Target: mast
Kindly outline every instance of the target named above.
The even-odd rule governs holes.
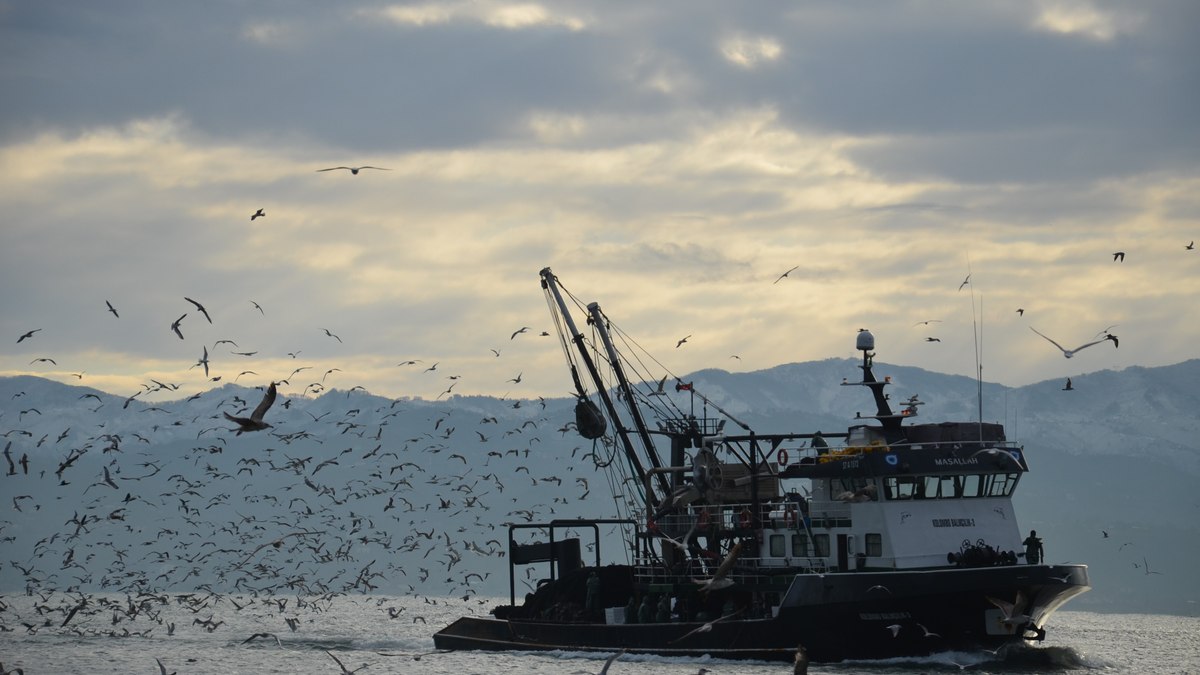
[[[614,347],[598,303],[593,302],[588,305],[588,310],[604,346],[621,391],[626,401],[636,429],[645,449],[646,456],[656,470],[662,469],[662,464],[639,409],[631,387],[624,373],[619,356]],[[671,491],[665,475],[660,471],[654,471],[664,495],[670,495]],[[625,436],[628,430],[619,426],[620,433]],[[652,493],[647,495],[648,500]]]
[[[579,331],[559,291],[555,276],[548,266],[540,272],[543,289],[550,293],[571,335],[571,340],[575,345],[605,407],[616,428],[618,437],[624,448],[626,456],[636,474],[638,486],[646,485],[646,471],[635,451],[626,431],[622,425],[615,406],[586,347],[583,333]],[[580,399],[586,398],[575,365],[570,363],[571,373]],[[646,501],[653,509],[659,502],[651,491],[644,496]],[[607,332],[603,331],[604,340],[608,340]],[[657,457],[651,452],[651,458]]]

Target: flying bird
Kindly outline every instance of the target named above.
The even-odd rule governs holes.
[[[675,348],[679,348],[682,344],[686,343],[691,336],[690,334],[686,336],[678,341],[675,347]]]
[[[319,328],[319,330],[323,330],[326,335],[332,337],[338,341],[339,343],[343,342],[340,337],[332,333],[329,329],[325,328]]]
[[[1113,252],[1113,260],[1123,262],[1125,258],[1125,252],[1123,251]]]
[[[198,302],[192,299],[185,297],[184,299],[195,306],[205,317],[211,325],[212,321],[205,307]]]
[[[797,265],[780,275],[772,284],[776,284],[784,278],[788,278],[790,273],[796,270],[799,266]]]
[[[1002,612],[1003,617],[1000,622],[1009,626],[1023,626],[1032,620],[1032,617],[1025,613],[1027,601],[1022,591],[1018,591],[1015,600],[1011,603],[989,596],[984,597]]]
[[[356,167],[338,166],[322,169],[318,169],[317,172],[323,172],[337,170],[346,170],[350,171],[352,175],[358,175],[360,171],[364,169],[385,170],[391,170],[386,168],[373,166],[360,166]]]
[[[119,315],[117,311],[113,306],[110,301],[106,300],[107,310],[113,314],[117,318],[119,318]]]
[[[1185,247],[1186,250],[1194,250],[1194,240],[1187,245]]]
[[[523,326],[523,327],[513,332],[510,337],[510,341],[516,337],[516,335],[524,333],[529,330],[529,326]]]
[[[968,274],[962,282],[958,288],[959,292],[964,287],[969,284],[971,276],[971,274]]]
[[[1052,339],[1031,327],[1031,330],[1053,344],[1062,351],[1065,358],[1072,358],[1078,352],[1085,348],[1102,343],[1111,338],[1115,347],[1116,343],[1115,336],[1109,336],[1090,342],[1069,350],[1064,348],[1058,343]]]
[[[170,327],[173,332],[182,340],[184,337],[180,329],[180,324],[187,315],[187,312],[173,322]]]
[[[927,342],[941,342],[941,339],[936,337],[926,337],[925,340]]]
[[[254,307],[256,309],[263,315],[265,316],[265,313],[262,307],[256,301],[250,300],[251,303]]]
[[[42,358],[37,358],[31,361],[29,365],[40,362],[48,362],[54,365],[58,364],[52,358],[44,357],[40,357]]]
[[[260,632],[254,634],[242,642],[241,644],[246,644],[260,638],[273,639],[280,648],[284,647],[277,635],[267,632]]]
[[[18,338],[17,342],[18,344],[25,340],[30,338],[37,332],[41,331],[43,329],[35,329],[25,333]]]
[[[330,656],[337,664],[341,669],[342,675],[351,675],[367,667],[365,663],[358,668],[352,670],[347,668],[336,656],[326,649],[326,654]]]
[[[209,364],[207,348],[206,346],[202,346],[203,354],[199,361],[191,367],[203,366],[205,375],[207,378],[209,375]]]
[[[259,208],[250,218],[251,222],[252,221],[259,217],[265,217],[266,214],[262,208]]]
[[[920,325],[927,325],[931,323],[938,322],[942,322],[942,320],[926,320],[924,321],[920,321],[912,325],[915,326],[913,327]]]
[[[658,383],[657,388],[648,395],[652,396],[665,396],[666,394],[664,387],[667,379],[669,375],[664,375],[662,379]]]
[[[260,403],[254,410],[249,418],[231,416],[227,411],[223,413],[226,419],[239,425],[236,435],[241,435],[241,433],[262,430],[273,426],[262,419],[276,399],[277,392],[275,383],[272,382]]]
[[[1019,308],[1015,311],[1022,317],[1025,310],[1022,308]]]

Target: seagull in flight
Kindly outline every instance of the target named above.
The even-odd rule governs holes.
[[[18,344],[25,340],[30,338],[37,332],[43,330],[39,328],[40,329],[35,329],[27,332],[21,335],[17,341]]]
[[[653,396],[665,396],[666,394],[664,387],[665,386],[665,382],[669,375],[664,375],[662,379],[658,383],[657,388],[648,395]]]
[[[276,384],[272,382],[260,403],[254,410],[249,418],[231,416],[227,411],[223,413],[226,419],[239,425],[236,435],[241,435],[241,433],[262,430],[273,426],[263,421],[263,417],[275,401],[277,394]]]
[[[342,675],[351,675],[367,667],[365,663],[361,666],[352,670],[347,668],[336,656],[326,649],[326,654],[330,656],[337,664],[341,669]]]
[[[1062,351],[1065,358],[1072,358],[1078,352],[1085,348],[1111,340],[1116,344],[1116,336],[1108,335],[1105,337],[1082,345],[1073,349],[1067,349],[1063,347],[1058,343],[1052,339],[1031,327],[1031,330],[1048,341],[1053,344]]]
[[[1019,308],[1015,311],[1017,312],[1019,316],[1023,316],[1025,310],[1023,308]]]
[[[523,327],[513,332],[510,337],[510,341],[515,338],[519,334],[524,333],[529,330],[529,326],[523,326]]]
[[[180,329],[180,325],[182,321],[187,315],[186,313],[180,317],[173,322],[170,327],[173,332],[182,340],[184,337]]]
[[[924,321],[920,321],[912,325],[915,326],[913,327],[920,325],[927,325],[931,323],[940,322],[942,322],[942,320],[926,320]]]
[[[789,277],[790,273],[798,269],[799,265],[797,265],[780,275],[773,283],[773,285],[776,284],[783,279]]]
[[[985,596],[987,600],[1000,610],[1003,616],[1002,623],[1009,626],[1023,626],[1032,620],[1031,616],[1025,613],[1027,601],[1022,592],[1018,591],[1014,602],[1010,603],[990,596]]]
[[[1123,251],[1113,252],[1113,260],[1123,262],[1125,258],[1125,252]]]
[[[332,333],[329,329],[325,328],[318,328],[321,330],[328,336],[332,337],[342,344],[342,339],[338,336]]]
[[[119,315],[117,311],[113,306],[110,301],[106,300],[107,310],[113,314],[117,318],[119,318]]]
[[[682,344],[686,343],[691,336],[690,334],[686,336],[678,341],[675,347],[675,348],[679,348]]]
[[[208,354],[206,346],[202,346],[203,350],[202,356],[197,363],[192,366],[193,368],[197,366],[203,366],[205,375],[207,378],[209,375],[209,361]]]
[[[391,170],[386,168],[373,166],[367,166],[363,166],[353,167],[341,166],[318,169],[317,172],[324,172],[336,170],[346,170],[350,171],[352,175],[358,175],[360,171],[364,169],[385,170]]]
[[[211,317],[209,315],[206,309],[198,302],[190,298],[186,297],[184,299],[188,302],[192,304],[203,314],[210,324],[212,323]]]
[[[259,217],[265,217],[266,215],[263,209],[259,208],[250,218],[251,222],[252,221]]]
[[[1194,240],[1189,242],[1189,244],[1185,246],[1186,251],[1187,250],[1194,250]]]
[[[971,276],[971,274],[968,274],[962,282],[958,288],[959,292],[964,287],[969,284]]]

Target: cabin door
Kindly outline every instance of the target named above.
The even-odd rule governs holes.
[[[849,571],[848,558],[849,560],[849,536],[845,534],[837,534],[837,567],[839,571]]]

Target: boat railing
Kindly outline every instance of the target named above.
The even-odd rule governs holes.
[[[802,528],[806,509],[800,502],[787,499],[778,499],[761,502],[757,508],[757,520],[755,516],[755,506],[750,503],[726,503],[706,505],[691,505],[683,512],[663,515],[654,520],[650,532],[679,541],[689,534],[701,536],[715,532],[743,531],[750,532],[757,526],[767,528]],[[820,514],[812,512],[812,508],[807,509],[813,517],[848,519],[850,515],[849,504],[838,502],[822,503]]]
[[[788,579],[790,575],[804,573],[825,573],[831,570],[824,558],[805,556],[782,558],[739,557],[734,566],[720,577],[738,584],[747,585],[773,584],[775,579]],[[661,562],[642,557],[635,560],[634,571],[635,582],[643,585],[674,584],[684,580],[701,586],[713,580],[722,561],[696,556],[680,560],[668,567]]]

